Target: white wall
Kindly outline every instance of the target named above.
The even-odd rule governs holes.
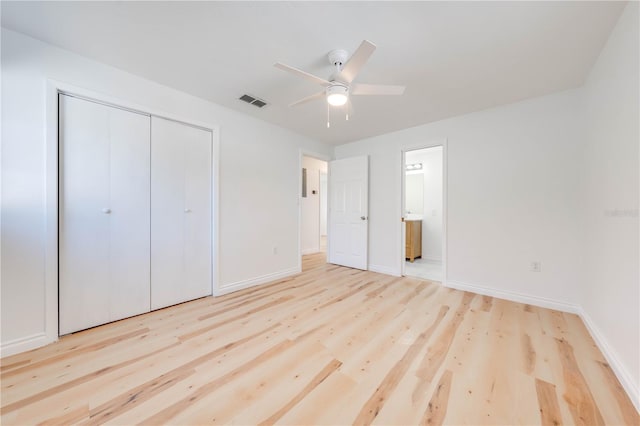
[[[448,251],[446,255],[448,285],[464,286],[471,285],[478,291],[505,292],[532,296],[542,304],[570,309],[578,302],[577,291],[582,266],[579,241],[580,227],[575,217],[580,207],[580,162],[576,160],[581,156],[582,101],[581,91],[573,90],[458,117],[336,147],[336,158],[370,154],[370,209],[369,262],[372,269],[400,271],[401,157],[401,150],[446,140],[445,158],[447,171],[448,199],[446,225]],[[529,272],[530,264],[533,260],[542,262],[542,272]]]
[[[45,324],[44,258],[45,254],[45,102],[47,78],[53,79],[129,102],[190,120],[220,125],[219,262],[219,285],[231,288],[265,281],[283,274],[294,273],[299,267],[298,244],[299,153],[301,148],[330,156],[330,148],[288,131],[200,99],[10,31],[2,29],[2,222],[1,321],[2,346],[4,354],[40,343]]]
[[[408,216],[422,217],[424,210],[424,174],[422,170],[417,171],[407,171],[405,177],[405,215]]]
[[[303,168],[307,168],[307,197],[301,197],[301,248],[302,254],[308,254],[320,251],[320,227],[321,223],[320,204],[320,172],[327,173],[327,162],[311,157],[303,156]],[[313,191],[317,192],[314,195]]]
[[[422,210],[422,258],[434,261],[442,261],[443,205],[443,147],[431,147],[407,152],[405,158],[407,164],[412,163],[423,163],[423,168],[420,175],[423,179]]]
[[[612,356],[609,361],[626,383],[627,390],[635,396],[636,405],[640,407],[640,327],[639,222],[638,215],[640,186],[639,181],[640,108],[639,83],[639,4],[631,1],[621,16],[587,81],[585,94],[587,121],[585,161],[585,205],[581,210],[585,216],[584,228],[585,266],[584,280],[581,286],[581,303],[592,331],[597,334],[601,344],[606,346]]]

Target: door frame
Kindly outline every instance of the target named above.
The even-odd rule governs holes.
[[[297,267],[298,272],[302,272],[302,249],[301,245],[302,225],[302,196],[301,192],[302,184],[302,179],[303,157],[309,157],[326,162],[328,167],[329,162],[332,160],[331,156],[301,148],[299,149],[298,176],[297,196],[298,204],[298,218],[297,241]],[[328,206],[327,207],[327,222],[330,212]],[[327,184],[327,195],[329,194],[330,190]],[[327,238],[327,254],[328,250],[329,238]],[[320,233],[320,227],[318,227],[318,233]]]
[[[325,209],[325,224],[327,240],[328,240],[328,211],[329,213],[328,204],[328,168],[329,162],[327,162],[327,172],[319,171],[319,190],[318,188],[320,198],[319,205],[320,221],[319,226],[320,246],[321,248],[322,226],[322,211],[323,213],[322,204],[322,197],[325,196],[325,201],[324,205]],[[323,192],[322,185],[323,175],[325,182],[325,187]]]
[[[70,95],[122,109],[158,117],[205,129],[212,132],[211,186],[212,190],[211,199],[212,204],[211,215],[212,225],[211,229],[212,267],[211,275],[212,279],[211,286],[212,295],[217,295],[219,288],[219,180],[219,125],[192,119],[134,103],[128,100],[93,91],[52,79],[47,79],[45,114],[46,118],[45,177],[45,317],[45,329],[44,334],[30,338],[29,347],[24,346],[25,350],[56,341],[59,337],[59,304],[58,299],[59,273],[58,269],[59,253],[58,247],[59,233],[59,174],[60,170],[59,157],[59,140],[58,136],[59,108],[58,98],[60,94]]]
[[[447,138],[442,139],[413,145],[407,145],[401,148],[400,153],[400,180],[401,184],[400,193],[400,219],[398,228],[400,239],[400,255],[398,261],[398,268],[401,276],[405,276],[405,266],[406,262],[404,253],[406,240],[404,220],[405,216],[405,199],[406,175],[405,170],[406,152],[442,146],[443,151],[442,160],[442,180],[443,184],[442,209],[442,268],[443,272],[442,285],[446,286],[448,273],[447,263],[448,255],[448,236],[447,232],[448,210],[448,170],[447,163],[448,153]]]

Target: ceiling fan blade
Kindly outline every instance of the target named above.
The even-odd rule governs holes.
[[[405,86],[393,85],[385,85],[363,84],[353,84],[350,89],[350,93],[354,95],[402,95],[405,90]]]
[[[345,80],[346,83],[350,83],[353,81],[376,48],[374,44],[367,40],[364,40],[346,63],[343,68],[340,74],[341,79]]]
[[[325,92],[323,91],[312,95],[308,96],[290,104],[289,107],[294,107],[311,101],[325,97]]]
[[[306,72],[279,62],[274,65],[275,67],[307,80],[312,82],[323,86],[327,86],[331,84],[329,81]]]

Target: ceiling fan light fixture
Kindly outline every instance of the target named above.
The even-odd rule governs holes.
[[[327,87],[326,91],[327,99],[328,104],[335,106],[340,106],[345,105],[348,99],[348,87],[340,84],[334,84]]]

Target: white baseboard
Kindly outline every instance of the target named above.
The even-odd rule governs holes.
[[[296,267],[261,276],[249,279],[223,285],[214,291],[213,295],[218,296],[230,293],[247,288],[256,286],[287,277],[297,274],[301,272],[301,268],[297,266]]]
[[[442,263],[442,259],[440,256],[439,258],[427,256],[423,256],[422,259],[433,262],[438,262]]]
[[[47,335],[43,332],[20,338],[10,341],[2,343],[0,347],[0,357],[5,357],[44,346],[55,341],[47,337]]]
[[[523,303],[570,313],[579,314],[582,308],[578,305],[541,297],[514,292],[506,291],[488,287],[474,285],[449,279],[444,286],[456,289],[508,300],[520,303]]]
[[[594,340],[618,379],[637,410],[640,411],[640,390],[637,383],[634,383],[633,377],[624,366],[616,352],[608,343],[604,335],[599,330],[595,323],[584,309],[580,308],[579,314]]]
[[[312,254],[320,252],[320,248],[318,247],[314,247],[316,248],[311,248],[303,249],[301,250],[301,254],[304,255]]]
[[[385,266],[377,265],[369,265],[368,268],[369,271],[395,276],[401,276],[401,272],[397,270],[397,268]]]

